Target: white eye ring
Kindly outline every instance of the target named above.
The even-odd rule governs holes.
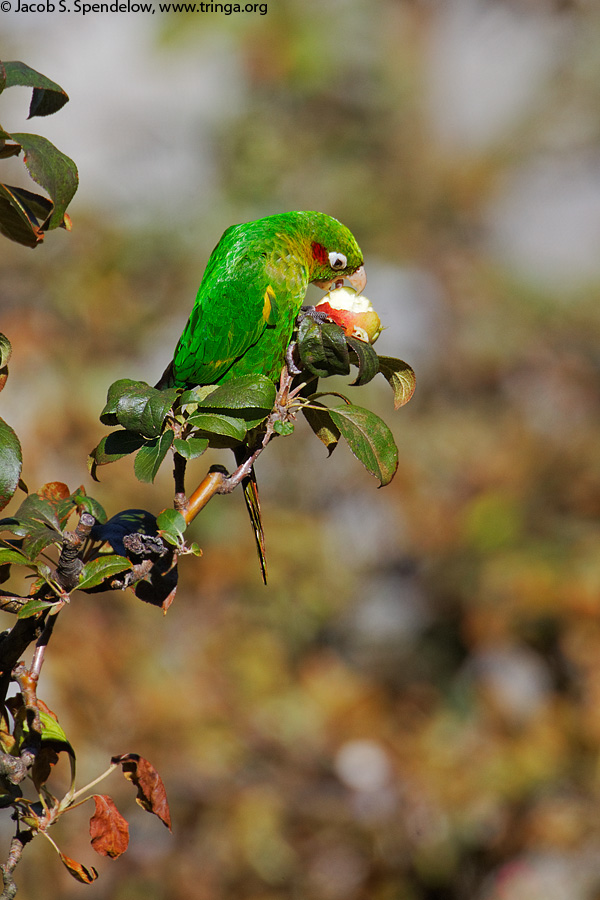
[[[347,259],[345,255],[341,253],[333,251],[328,254],[330,267],[335,270],[341,270],[346,268],[347,264]]]

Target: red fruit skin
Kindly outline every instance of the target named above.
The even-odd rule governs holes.
[[[356,322],[357,315],[347,310],[335,309],[326,301],[318,303],[318,310],[326,315],[329,320],[343,328],[344,331],[347,336],[352,336]]]
[[[357,313],[347,310],[333,308],[326,300],[317,305],[318,311],[324,313],[329,320],[343,328],[345,334],[350,337],[354,336],[363,339],[354,330],[360,329],[366,332],[371,342],[375,340],[379,334],[381,329],[381,322],[376,312],[367,312]]]

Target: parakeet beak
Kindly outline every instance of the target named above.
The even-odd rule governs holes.
[[[347,279],[359,295],[365,288],[367,281],[366,273],[364,265],[362,265]]]
[[[361,265],[352,275],[319,281],[315,280],[313,283],[320,288],[326,291],[328,291],[333,285],[342,284],[344,280],[348,280],[356,292],[360,294],[365,288],[367,281],[364,265]]]

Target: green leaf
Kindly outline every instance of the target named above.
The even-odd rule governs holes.
[[[102,424],[113,425],[119,424],[129,431],[139,433],[148,438],[158,437],[163,429],[164,420],[177,396],[177,389],[159,390],[145,383],[128,379],[121,379],[110,386],[107,397],[107,402],[100,416]]]
[[[379,370],[391,386],[394,393],[394,408],[397,409],[403,406],[410,400],[414,392],[416,384],[416,377],[413,369],[405,362],[395,358],[383,356],[379,356]]]
[[[304,416],[314,433],[326,447],[330,456],[340,440],[340,431],[333,421],[327,408],[308,408],[304,407],[302,410]]]
[[[144,445],[137,453],[134,463],[134,471],[137,478],[143,482],[152,483],[165,457],[173,442],[174,435],[172,430],[167,430],[160,437]]]
[[[43,227],[51,230],[63,224],[65,212],[78,187],[78,172],[74,162],[60,151],[47,139],[39,135],[20,133],[11,135],[23,148],[25,164],[32,179],[48,193],[53,204],[53,212]]]
[[[29,117],[50,115],[58,111],[68,102],[69,98],[65,91],[57,84],[45,76],[20,61],[8,61],[3,63],[4,75],[4,83],[0,82],[0,93],[5,87],[18,86],[33,87],[33,92],[29,112]]]
[[[96,522],[101,524],[107,522],[107,515],[101,504],[93,498],[86,495],[84,487],[80,486],[71,496],[72,501],[80,512],[86,512],[94,516]]]
[[[1,527],[23,538],[20,548],[21,552],[32,562],[45,547],[54,544],[59,547],[62,543],[62,530],[69,512],[74,506],[67,500],[62,499],[62,488],[68,493],[66,486],[59,483],[52,483],[43,487],[40,492],[28,495],[19,508],[13,518],[0,522]],[[41,493],[45,490],[46,494]]]
[[[19,440],[15,432],[4,420],[0,418],[0,510],[4,509],[15,493],[19,484],[22,466],[22,453]]]
[[[125,430],[120,430],[105,436],[91,453],[88,459],[88,465],[93,478],[97,481],[96,468],[116,461],[140,449],[145,443],[144,438],[139,434]]]
[[[16,618],[22,619],[29,618],[39,613],[56,605],[56,602],[34,598],[26,603],[19,611]]]
[[[85,590],[97,586],[107,579],[132,567],[131,562],[123,556],[110,554],[111,555],[101,556],[85,564],[81,572],[79,582],[77,585],[77,590]]]
[[[198,401],[200,407],[205,407],[234,410],[264,410],[268,413],[274,405],[276,394],[275,386],[272,381],[261,375],[249,375],[231,379],[217,387],[209,395]]]
[[[293,422],[275,421],[273,425],[273,428],[275,432],[283,436],[291,435],[294,431],[294,426]]]
[[[21,553],[18,550],[5,548],[0,548],[0,565],[11,564],[27,565],[29,560]]]
[[[178,438],[174,440],[174,448],[183,458],[190,460],[199,457],[205,452],[209,445],[208,439],[191,437],[186,439],[182,439]]]
[[[378,478],[382,487],[392,480],[398,465],[398,452],[391,431],[381,419],[369,410],[351,404],[341,407],[329,408],[329,415],[347,442],[352,452],[371,474]]]
[[[63,729],[52,715],[42,710],[39,710],[42,742],[48,742],[59,743],[67,746],[74,756],[74,752]],[[23,730],[25,731],[27,727],[26,720],[23,724]]]
[[[156,523],[159,530],[159,534],[168,542],[174,545],[178,545],[183,539],[183,535],[187,526],[185,519],[181,512],[174,509],[165,509],[157,516]]]
[[[10,359],[12,352],[12,348],[11,344],[9,340],[4,334],[0,333],[0,369],[6,367]]]
[[[201,432],[205,434],[216,435],[227,437],[239,442],[245,438],[247,431],[246,423],[242,419],[215,413],[210,413],[198,413],[192,416],[188,420],[188,424],[192,425]]]
[[[366,342],[350,336],[346,338],[347,344],[351,347],[353,352],[351,358],[353,363],[355,357],[359,369],[357,379],[351,384],[355,386],[363,385],[371,381],[379,371],[379,358],[376,352],[370,344]]]
[[[32,248],[43,240],[44,234],[41,228],[41,223],[45,221],[52,210],[53,204],[46,198],[20,188],[0,183],[0,233],[9,239],[22,245]]]
[[[349,373],[350,368],[348,348],[343,330],[337,325],[330,323],[319,323],[306,316],[302,321],[298,330],[297,346],[302,366],[317,377],[325,377],[338,374],[344,375]]]

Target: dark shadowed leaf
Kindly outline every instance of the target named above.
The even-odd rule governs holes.
[[[82,590],[89,589],[97,586],[107,579],[132,567],[131,561],[122,556],[109,554],[98,558],[86,563],[82,570],[77,589]]]
[[[0,80],[0,93],[5,87],[18,86],[33,87],[33,92],[29,112],[29,117],[50,115],[61,109],[68,101],[68,95],[60,86],[45,76],[19,61],[7,61],[2,64],[4,69],[5,81],[3,86]]]
[[[110,385],[107,392],[107,401],[99,417],[101,422],[106,425],[117,425],[118,421],[116,414],[121,400],[131,394],[135,394],[145,390],[149,391],[150,387],[147,383],[137,381],[130,379],[120,379]]]
[[[298,350],[302,366],[311,373],[319,377],[325,377],[336,374],[343,375],[348,374],[350,368],[348,348],[343,330],[337,325],[330,323],[318,323],[307,316],[302,321],[298,330]]]
[[[125,430],[119,430],[105,436],[91,453],[88,459],[88,467],[94,480],[98,480],[96,473],[97,467],[112,463],[138,450],[144,445],[145,441],[141,435]]]
[[[4,509],[13,496],[18,487],[22,466],[22,453],[19,440],[15,432],[4,420],[0,419],[0,510]]]
[[[111,763],[121,765],[124,776],[137,787],[137,795],[136,800],[140,806],[160,818],[167,828],[171,831],[171,818],[164,785],[158,773],[148,761],[137,754],[131,753],[117,756],[111,758]]]
[[[134,464],[134,471],[137,479],[143,482],[152,483],[166,455],[172,444],[174,438],[174,434],[172,430],[167,430],[158,438],[144,445],[137,453]]]
[[[93,867],[89,868],[78,862],[68,857],[61,852],[59,853],[61,860],[71,875],[78,881],[85,884],[92,884],[98,877],[98,871]]]
[[[357,386],[364,385],[373,379],[379,370],[379,359],[377,353],[369,343],[352,337],[346,337],[347,344],[352,348],[353,354],[351,358],[352,362],[356,362],[359,368],[357,379],[351,384]]]
[[[59,760],[58,754],[52,746],[42,746],[36,754],[34,764],[31,770],[31,777],[35,787],[39,791],[41,786],[45,784],[50,776],[52,769]]]
[[[401,360],[391,357],[379,356],[379,370],[391,386],[394,393],[394,406],[396,410],[406,404],[411,398],[414,392],[416,384],[416,379],[414,371],[411,366]]]
[[[41,224],[52,211],[53,205],[47,198],[16,187],[0,183],[0,233],[11,240],[31,248],[43,241],[44,233],[41,229]]]
[[[119,424],[129,431],[138,433],[148,438],[154,438],[159,436],[163,428],[164,420],[177,395],[176,389],[158,390],[143,382],[121,379],[113,384],[109,389],[106,404],[100,416],[100,420],[107,425]]]
[[[73,197],[78,187],[78,173],[74,162],[55,147],[52,143],[42,136],[24,133],[12,134],[12,138],[22,146],[24,153],[24,161],[32,179],[47,192],[54,206],[52,213],[44,228],[53,229],[60,226],[63,222],[66,209]]]
[[[100,855],[116,858],[126,851],[129,843],[129,827],[127,822],[118,810],[111,798],[106,795],[94,795],[95,811],[91,818],[89,827],[92,847]]]
[[[315,434],[322,442],[328,450],[330,456],[337,445],[340,437],[340,431],[333,421],[327,409],[324,407],[320,409],[312,408],[303,408],[302,411],[308,423]]]
[[[99,540],[108,542],[117,554],[126,555],[126,549],[122,539],[127,535],[138,533],[139,534],[153,535],[157,534],[156,517],[148,511],[141,509],[128,509],[118,513],[103,524],[97,523],[93,526],[91,534],[94,540]]]
[[[329,408],[329,414],[353,453],[371,474],[378,478],[382,486],[389,483],[394,476],[398,463],[398,452],[391,431],[381,419],[369,410],[351,404],[341,407]]]

